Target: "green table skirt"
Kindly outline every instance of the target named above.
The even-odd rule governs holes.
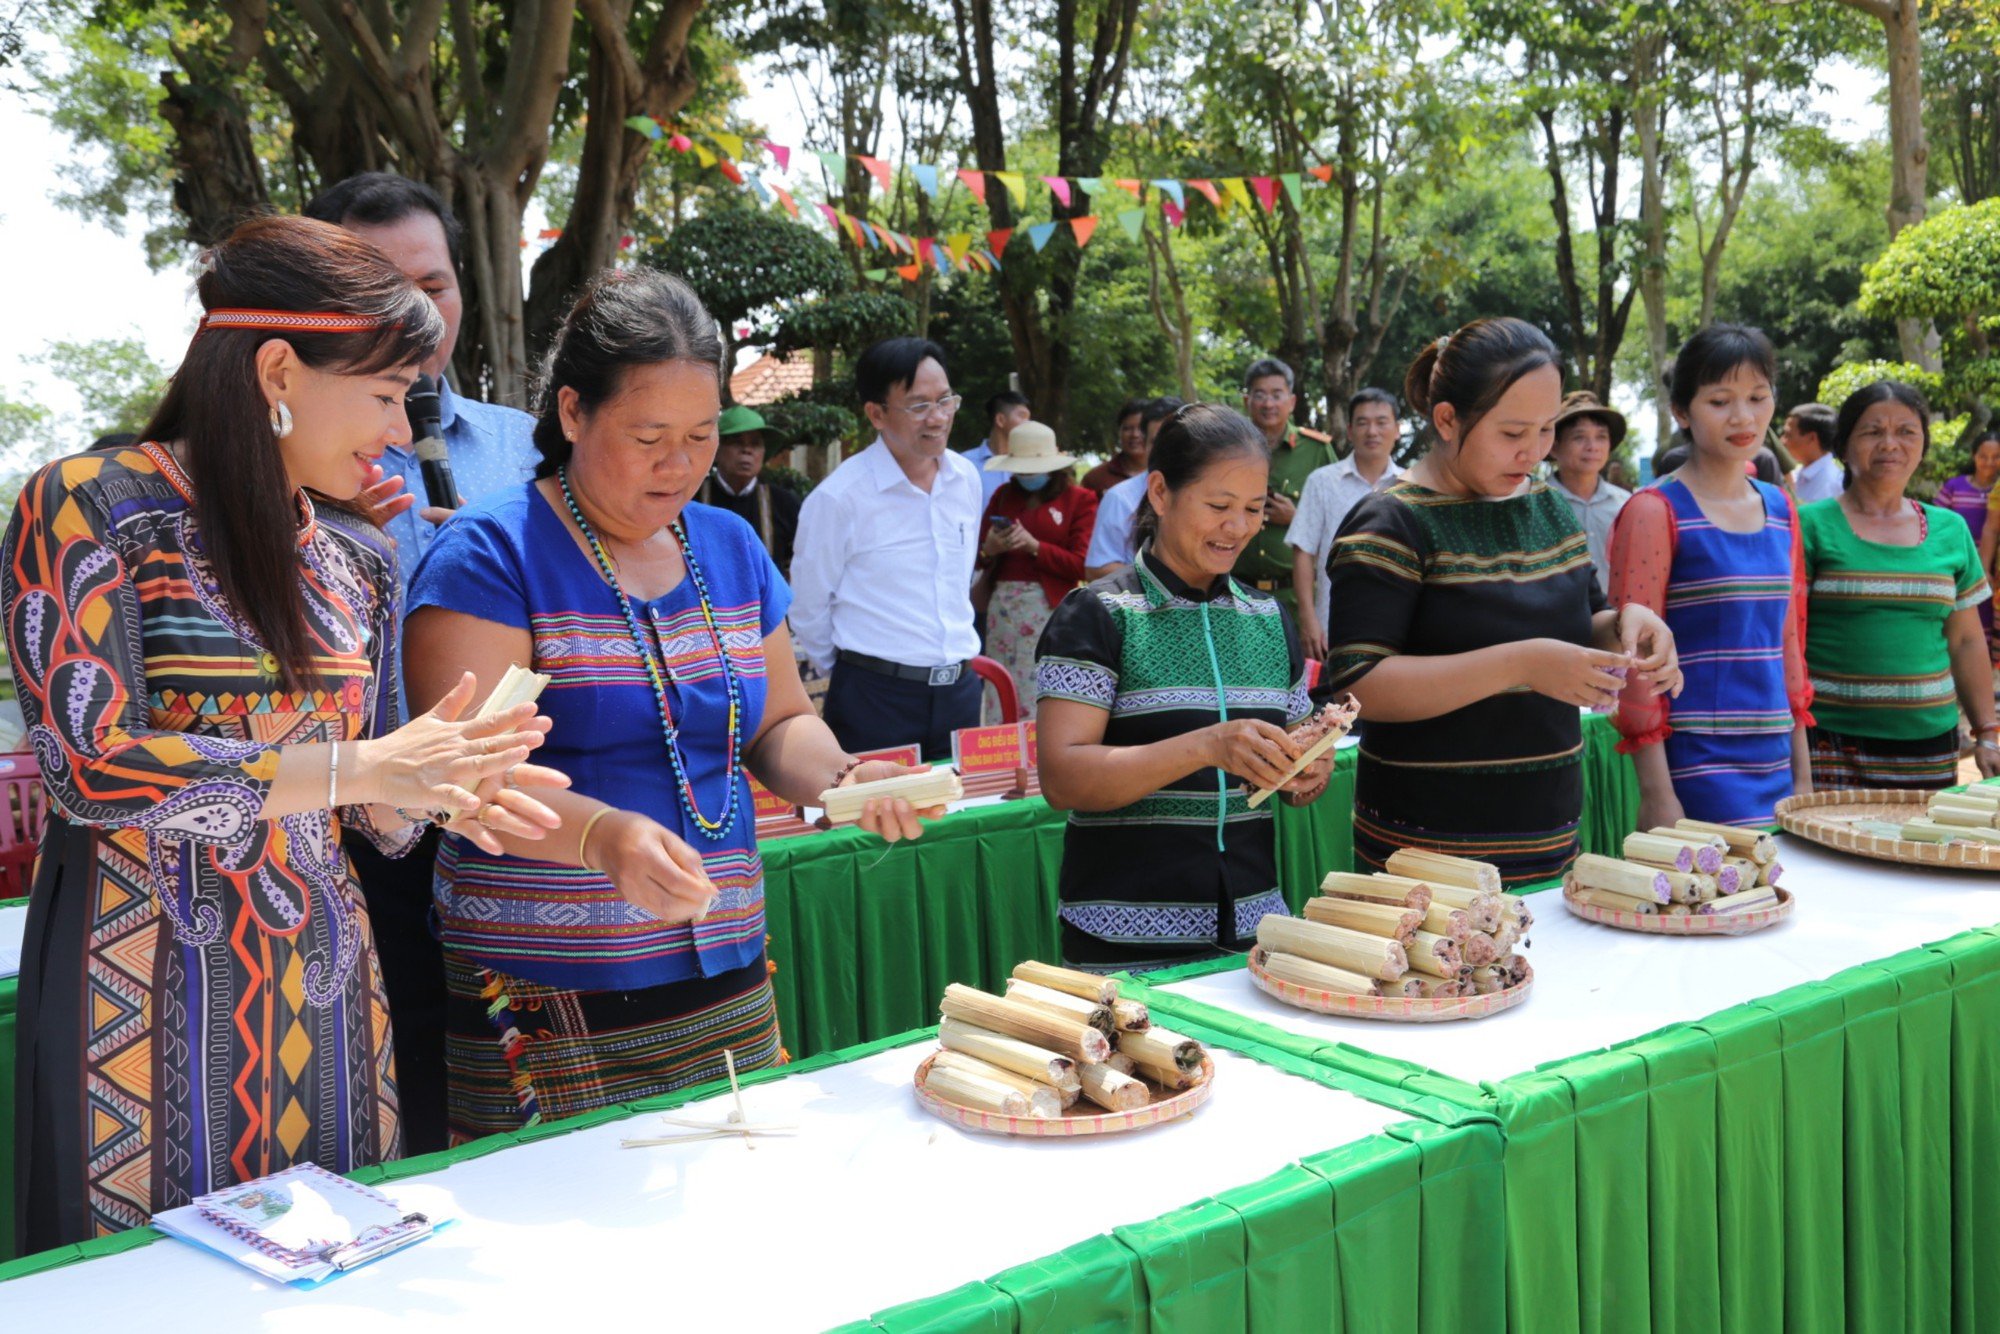
[[[934,1022],[936,1000],[950,981],[997,991],[1014,963],[1029,957],[1055,961],[1061,951],[1056,912],[1064,817],[1038,798],[965,811],[929,826],[921,839],[890,847],[852,830],[771,841],[764,846],[767,915],[782,1033],[794,1056],[838,1048]],[[1278,867],[1282,889],[1296,913],[1329,871],[1353,869],[1352,812],[1356,751],[1340,750],[1327,794],[1308,808],[1277,808]],[[1629,758],[1616,753],[1617,733],[1608,720],[1586,715],[1583,848],[1615,854],[1637,819],[1638,783]]]

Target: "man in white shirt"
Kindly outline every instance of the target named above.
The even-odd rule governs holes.
[[[964,458],[980,471],[985,501],[990,501],[993,494],[1011,475],[1003,471],[984,471],[988,459],[1008,454],[1011,429],[1030,419],[1030,405],[1024,396],[1012,390],[1004,390],[988,398],[986,405],[989,433],[979,444],[964,452]]]
[[[1135,551],[1134,531],[1137,512],[1145,497],[1148,472],[1142,472],[1110,487],[1101,498],[1091,543],[1086,556],[1085,579],[1092,582],[1133,562]],[[1163,396],[1147,402],[1140,415],[1148,453],[1163,423],[1184,405],[1184,400],[1173,396]]]
[[[1622,414],[1604,404],[1589,390],[1578,390],[1566,396],[1555,424],[1554,442],[1550,457],[1553,467],[1548,485],[1568,503],[1586,536],[1588,550],[1600,588],[1608,595],[1610,586],[1609,540],[1615,520],[1631,493],[1602,478],[1611,454],[1625,437],[1627,424]]]
[[[946,446],[960,396],[952,392],[942,347],[925,339],[904,336],[877,343],[858,359],[854,381],[877,440],[836,469],[807,496],[800,515],[792,567],[794,601],[789,620],[798,651],[818,673],[830,675],[823,718],[849,752],[920,743],[926,756],[948,753],[952,731],[979,724],[982,683],[969,666],[979,647],[970,595],[983,503],[981,481],[972,464]]]
[[[1285,540],[1293,550],[1293,581],[1301,646],[1309,658],[1325,658],[1330,605],[1327,563],[1338,531],[1351,510],[1371,492],[1386,489],[1403,475],[1391,456],[1400,435],[1395,399],[1386,390],[1365,387],[1350,399],[1348,419],[1350,453],[1343,459],[1315,470],[1308,476]]]
[[[1781,442],[1793,459],[1801,465],[1792,475],[1792,488],[1798,504],[1839,497],[1845,489],[1844,469],[1831,453],[1835,433],[1836,413],[1826,406],[1815,403],[1796,406],[1787,415],[1782,429]]]

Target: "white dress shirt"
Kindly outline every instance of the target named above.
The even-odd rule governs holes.
[[[1616,518],[1632,493],[1600,478],[1592,496],[1586,499],[1569,490],[1561,481],[1559,474],[1552,469],[1547,479],[1548,486],[1566,501],[1585,533],[1589,553],[1600,588],[1608,597],[1610,588],[1609,540]]]
[[[946,450],[929,492],[913,485],[880,438],[836,469],[807,495],[800,514],[791,570],[794,600],[789,620],[797,649],[822,675],[831,671],[838,649],[859,653],[907,666],[929,668],[965,661],[979,652],[970,596],[983,506],[980,474],[962,455]]]
[[[1147,473],[1142,473],[1117,483],[1106,490],[1100,499],[1092,539],[1085,561],[1087,569],[1118,564],[1130,565],[1134,558],[1133,532],[1138,509],[1146,494]]]
[[[1314,554],[1314,604],[1322,631],[1327,629],[1330,610],[1330,583],[1327,571],[1328,560],[1339,528],[1353,508],[1372,491],[1385,490],[1402,478],[1402,470],[1390,459],[1380,477],[1372,485],[1360,472],[1351,452],[1346,458],[1314,470],[1307,479],[1296,506],[1296,514],[1286,533],[1287,544]]]
[[[1845,489],[1845,480],[1840,463],[1829,453],[1799,468],[1793,475],[1793,490],[1796,501],[1800,504],[1839,497]]]

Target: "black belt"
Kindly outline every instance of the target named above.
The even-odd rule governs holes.
[[[900,680],[920,682],[936,687],[955,685],[969,666],[969,662],[958,662],[936,667],[914,667],[847,650],[837,650],[837,661]]]

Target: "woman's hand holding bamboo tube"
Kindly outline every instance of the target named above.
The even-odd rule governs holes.
[[[1203,730],[1210,754],[1210,763],[1260,789],[1280,786],[1288,769],[1298,759],[1299,751],[1285,730],[1269,722],[1252,719],[1238,719],[1215,724]]]

